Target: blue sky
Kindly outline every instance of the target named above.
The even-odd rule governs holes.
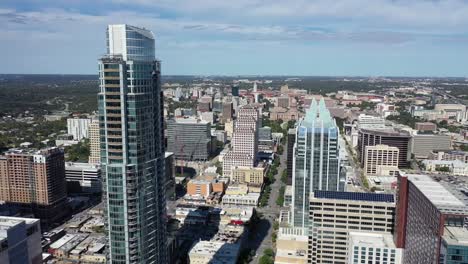
[[[0,73],[62,73],[93,74],[97,72],[97,58],[105,52],[105,28],[108,23],[126,23],[151,29],[156,35],[156,54],[163,64],[163,74],[183,74],[206,75],[213,74],[234,75],[253,74],[266,75],[429,76],[468,76],[468,0],[462,0],[315,0],[236,0],[230,1],[211,0],[1,0],[0,5],[0,48],[4,63],[0,64]]]

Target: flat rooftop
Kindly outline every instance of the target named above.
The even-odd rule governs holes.
[[[350,231],[349,236],[350,241],[353,246],[365,247],[386,248],[394,248],[396,247],[393,240],[393,236],[390,233],[386,234],[369,233],[363,232],[351,232]]]
[[[394,195],[390,194],[367,193],[348,192],[326,191],[316,191],[313,193],[315,198],[323,198],[327,199],[346,200],[363,201],[376,202],[385,202],[394,203]]]
[[[453,245],[459,245],[468,246],[468,229],[464,227],[460,227],[449,226],[445,227],[443,238],[448,244]]]
[[[413,174],[406,175],[411,182],[436,206],[439,210],[445,213],[468,213],[468,206],[462,201],[455,196],[452,191],[445,187],[440,183],[433,180],[430,176],[427,175]]]

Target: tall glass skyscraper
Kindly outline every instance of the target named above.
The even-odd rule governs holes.
[[[99,60],[99,69],[100,91],[98,96],[101,144],[101,160],[104,183],[104,197],[106,204],[106,230],[108,234],[109,263],[117,264],[134,263],[167,263],[166,232],[166,213],[164,185],[163,97],[160,85],[160,62],[155,59],[155,38],[151,31],[128,25],[109,25],[107,31],[107,54]]]
[[[338,141],[339,131],[335,121],[331,116],[322,97],[322,99],[319,104],[314,99],[310,107],[307,111],[305,117],[299,121],[298,127],[296,129],[296,141],[293,148],[294,157],[293,160],[293,191],[291,217],[291,221],[294,227],[308,228],[309,204],[309,199],[310,193],[316,190],[344,191],[344,181],[340,181],[339,146]]]

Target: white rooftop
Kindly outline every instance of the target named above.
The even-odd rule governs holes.
[[[468,229],[464,227],[447,226],[445,228],[443,237],[448,244],[454,245],[454,244],[467,246],[468,244]]]
[[[426,175],[408,174],[407,177],[435,206],[441,210],[446,211],[453,211],[468,210],[468,206],[454,195],[441,184],[433,180],[430,176]]]
[[[378,233],[356,232],[350,232],[349,235],[350,244],[353,246],[365,247],[382,248],[395,248],[395,245],[393,240],[393,236],[389,233],[380,234]]]

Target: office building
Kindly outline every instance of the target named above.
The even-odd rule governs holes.
[[[222,121],[224,124],[227,120],[232,119],[233,115],[233,109],[232,102],[223,102],[222,107]]]
[[[288,96],[284,96],[282,97],[278,97],[277,100],[277,106],[280,107],[285,108],[289,108],[289,102],[290,100]]]
[[[237,85],[232,85],[231,88],[231,92],[232,96],[237,96],[238,98],[239,94],[239,86]]]
[[[447,264],[453,264],[468,263],[468,230],[466,226],[461,227],[459,226],[449,226],[444,228],[444,234],[442,238],[441,247],[440,251],[441,253],[440,263]]]
[[[107,31],[107,54],[99,60],[99,70],[100,88],[98,105],[102,137],[101,152],[101,163],[104,182],[104,200],[106,204],[106,227],[108,238],[108,263],[113,264],[144,263],[167,263],[165,183],[164,160],[165,151],[164,146],[163,94],[161,90],[160,80],[161,64],[155,58],[155,39],[152,31],[128,25],[109,25]]]
[[[204,198],[208,197],[211,194],[212,190],[212,185],[211,181],[207,180],[203,180],[193,179],[187,183],[187,194],[193,196],[200,196]]]
[[[309,263],[326,263],[345,264],[349,263],[350,239],[350,232],[367,232],[390,233],[393,231],[395,206],[394,196],[389,194],[363,193],[347,192],[325,191],[316,191],[311,194],[310,201],[309,240],[309,250],[308,255]]]
[[[101,169],[99,165],[86,163],[66,162],[65,165],[65,174],[66,180],[69,185],[77,184],[80,188],[79,192],[90,193],[102,193],[102,188]],[[67,188],[70,190],[72,188]]]
[[[398,177],[397,206],[396,214],[395,233],[394,239],[397,247],[404,248],[404,264],[421,263],[447,263],[439,261],[447,254],[440,251],[445,228],[450,226],[461,227],[465,225],[468,214],[468,207],[464,200],[459,200],[463,195],[456,190],[435,181],[430,176],[424,175],[409,174]]]
[[[8,151],[2,156],[0,156],[0,199],[6,203],[17,205],[27,210],[31,210],[36,218],[40,218],[44,227],[61,219],[66,212],[64,208],[66,204],[67,192],[66,187],[64,153],[62,149],[53,147],[39,150],[30,150],[12,149]]]
[[[259,112],[254,106],[247,105],[240,108],[237,114],[237,120],[235,121],[231,144],[232,149],[227,153],[223,159],[223,176],[231,177],[231,167],[236,166],[248,166],[253,167],[256,161],[258,150],[258,130],[260,121]]]
[[[99,120],[95,119],[95,120],[90,121],[88,130],[90,149],[90,153],[88,161],[88,163],[93,164],[99,164],[100,162],[100,135]]]
[[[39,219],[28,218],[10,217],[0,216],[0,244],[2,245],[0,248],[0,263],[5,264],[42,264],[41,232]]]
[[[212,108],[211,107],[211,103],[207,102],[205,102],[199,101],[197,105],[197,111],[202,112],[210,112]]]
[[[257,206],[258,203],[260,198],[260,193],[255,193],[251,192],[253,193],[241,194],[225,194],[222,198],[222,204],[225,205],[247,206]]]
[[[395,147],[391,147],[386,145],[376,145],[374,146],[366,146],[365,150],[364,165],[364,173],[368,176],[396,176],[399,170],[398,167],[399,149]]]
[[[292,128],[288,130],[287,139],[287,184],[290,185],[292,184],[293,170],[293,166],[294,148],[296,136],[296,128]]]
[[[244,153],[237,152],[230,150],[232,151],[227,152],[223,159],[223,176],[226,177],[230,177],[232,171],[231,171],[233,167],[241,166],[246,167],[253,167],[254,165],[254,158],[248,154]]]
[[[211,112],[212,111],[216,113],[221,113],[222,115],[223,109],[223,102],[219,99],[217,99],[212,102]]]
[[[73,139],[79,141],[84,138],[88,138],[88,129],[90,122],[91,124],[91,119],[85,118],[71,118],[67,119],[67,128],[68,134],[73,135]]]
[[[193,161],[191,160],[207,160],[211,154],[211,130],[210,123],[196,119],[190,118],[177,118],[175,119],[167,120],[167,143],[168,151],[174,153],[176,159]]]
[[[432,132],[437,130],[437,125],[435,123],[429,122],[416,122],[415,125],[415,129],[419,131],[426,132],[428,132],[426,131]]]
[[[435,104],[434,109],[436,111],[440,111],[444,113],[449,117],[447,118],[454,118],[459,122],[466,121],[467,117],[466,116],[466,106],[462,104]]]
[[[412,148],[412,152],[416,158],[420,158],[427,159],[431,152],[435,150],[446,149],[451,149],[451,137],[447,135],[438,135],[421,134],[412,136],[412,143],[411,141]]]
[[[231,182],[240,183],[245,183],[255,185],[262,185],[264,181],[264,173],[265,169],[260,167],[254,167],[254,168],[246,166],[235,166],[237,167],[232,167],[231,172]]]
[[[395,244],[393,240],[393,236],[389,233],[356,232],[349,232],[349,259],[348,264],[373,263],[402,264],[403,250],[400,248],[396,248]]]
[[[435,150],[429,155],[429,159],[434,160],[443,160],[448,161],[459,160],[465,163],[468,163],[468,153],[467,151],[449,150]]]
[[[198,241],[193,247],[190,251],[188,256],[190,263],[195,264],[236,264],[240,251],[240,244],[236,243],[228,243],[220,241]]]
[[[440,173],[453,175],[468,176],[468,165],[465,163],[459,160],[423,160],[422,163],[424,166],[424,171],[434,173]]]
[[[358,128],[361,129],[381,129],[385,128],[385,119],[379,116],[373,116],[364,114],[360,114],[358,117]]]
[[[272,132],[271,128],[266,126],[267,127],[263,127],[259,128],[259,140],[271,140],[272,138]]]
[[[176,185],[175,178],[175,163],[174,154],[170,152],[165,152],[165,180],[166,184],[165,185],[166,195],[166,199],[175,199],[175,189]]]
[[[296,132],[296,142],[293,149],[293,201],[291,213],[292,223],[294,227],[308,227],[308,211],[309,197],[310,193],[316,190],[344,191],[344,180],[340,179],[339,148],[338,139],[339,135],[338,128],[335,121],[331,116],[325,105],[323,98],[318,105],[314,99],[304,118],[300,120]]]
[[[383,145],[387,145],[393,147],[397,147],[399,150],[398,167],[401,168],[407,167],[411,158],[410,146],[410,142],[411,136],[407,131],[401,131],[393,129],[360,129],[358,137],[358,149],[360,157],[361,164],[363,167],[365,160],[364,158],[365,154],[365,148],[368,146]]]
[[[278,231],[278,237],[276,243],[275,264],[307,264],[308,262],[307,256],[308,246],[308,228],[292,228],[280,227]]]

